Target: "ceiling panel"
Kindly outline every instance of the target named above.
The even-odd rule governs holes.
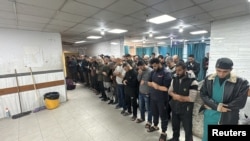
[[[234,14],[237,13],[241,14],[242,12],[245,13],[249,12],[248,7],[248,6],[242,3],[243,4],[240,4],[236,5],[221,9],[215,10],[210,12],[211,15],[216,18],[218,17],[218,18],[222,16],[226,16],[230,17],[230,15],[235,16]]]
[[[230,6],[239,4],[240,3],[245,3],[246,5],[246,0],[214,0],[210,2],[205,4],[201,4],[200,6],[206,10],[209,11],[217,10],[218,9],[225,8]]]
[[[109,7],[107,8],[108,10],[123,14],[127,15],[135,12],[141,9],[145,8],[146,7],[142,5],[133,1],[134,0],[120,0]]]
[[[63,26],[67,27],[71,27],[75,25],[76,25],[76,23],[70,22],[59,20],[54,19],[50,21],[50,24],[55,25]]]
[[[12,29],[16,29],[18,27],[15,25],[5,24],[1,24],[1,21],[0,23],[0,28],[5,28],[10,29],[8,28]]]
[[[96,28],[96,27],[82,24],[79,24],[75,26],[75,27],[68,29],[74,31],[85,32],[94,28]]]
[[[37,27],[33,27],[27,26],[18,25],[17,28],[23,30],[36,31],[41,31],[42,29]]]
[[[102,10],[104,11],[102,11],[97,14],[93,16],[93,18],[98,19],[102,21],[110,21],[121,18],[123,15],[124,17],[124,15],[112,12],[106,11]]]
[[[78,2],[73,1],[69,1],[63,6],[64,7],[60,10],[66,12],[73,14],[80,15],[87,17],[91,16],[99,11],[100,9],[90,6],[82,4]]]
[[[118,0],[76,0],[76,1],[88,4],[96,7],[103,8],[104,8],[116,1]]]
[[[160,2],[165,1],[166,0],[134,0],[138,2],[138,3],[142,3],[149,6],[156,4]]]
[[[75,36],[77,36],[82,32],[78,31],[77,31],[70,30],[66,31],[62,33],[62,37],[67,38],[71,38]]]
[[[47,24],[38,23],[23,21],[19,20],[18,22],[18,26],[27,27],[35,28],[41,30],[42,30],[42,28]]]
[[[106,22],[96,19],[90,18],[87,19],[82,22],[82,23],[86,25],[99,26],[97,27],[101,26],[104,26]]]
[[[214,20],[213,19],[210,15],[209,15],[205,13],[197,15],[184,18],[182,20],[184,23],[192,25],[199,25],[209,23]]]
[[[17,25],[17,24],[16,20],[10,19],[2,19],[1,17],[0,24],[5,25],[3,24],[8,25]]]
[[[21,3],[34,6],[46,8],[50,9],[57,10],[61,7],[65,0],[15,0],[19,3]]]
[[[57,11],[56,16],[54,18],[58,20],[60,20],[72,22],[79,22],[85,19],[86,17],[81,16],[68,13],[62,12]]]
[[[200,8],[198,6],[194,6],[194,7],[187,8],[173,13],[171,13],[171,17],[172,16],[176,18],[180,18],[178,19],[182,18],[195,15],[206,12],[204,11]]]
[[[13,3],[9,1],[5,0],[1,0],[0,3],[0,10],[3,11],[14,12],[13,5]]]
[[[131,14],[130,16],[140,19],[146,21],[146,19],[155,17],[163,14],[163,13],[154,9],[150,8],[145,8],[147,9],[144,9],[135,13]]]
[[[18,2],[17,7],[17,11],[18,15],[20,12],[20,14],[29,15],[37,16],[46,18],[50,18],[54,16],[56,11],[46,9],[32,6],[28,6],[23,4],[19,4]]]
[[[56,25],[52,25],[51,24],[47,25],[44,29],[44,31],[49,31],[50,30],[56,32],[57,31],[58,32],[62,32],[68,29],[68,27]]]
[[[164,2],[156,5],[152,7],[166,13],[169,13],[184,9],[185,8],[190,7],[194,5],[190,0],[168,0]]]
[[[129,25],[134,24],[140,22],[142,22],[142,20],[139,20],[131,17],[125,16],[127,17],[124,17],[113,22],[118,23],[120,23],[125,25]]]
[[[196,4],[199,4],[206,3],[214,0],[193,0]]]
[[[48,18],[44,18],[35,16],[20,14],[18,14],[18,20],[26,21],[30,22],[41,23],[48,23],[50,19]]]
[[[0,11],[0,18],[2,21],[2,18],[7,19],[16,19],[16,17],[14,13],[5,11]]]

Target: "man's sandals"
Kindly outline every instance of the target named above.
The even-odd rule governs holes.
[[[161,133],[159,140],[160,141],[166,141],[167,135],[166,133]]]
[[[152,126],[148,128],[147,132],[153,132],[159,130],[159,127],[155,126]]]

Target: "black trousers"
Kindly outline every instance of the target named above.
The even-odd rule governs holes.
[[[132,87],[125,86],[124,90],[125,94],[125,101],[128,112],[131,113],[133,112],[133,116],[136,117],[137,117],[137,107],[138,109],[137,99],[138,95],[137,90],[136,88]],[[132,105],[133,110],[132,112],[131,107]]]
[[[175,139],[179,139],[180,133],[180,124],[182,123],[185,133],[185,141],[193,141],[192,130],[192,120],[193,106],[192,108],[188,108],[184,110],[181,111],[183,112],[176,113],[173,109],[172,112],[172,121],[173,137]]]
[[[106,93],[105,95],[105,90],[103,85],[103,81],[98,81],[98,92],[100,92],[103,98],[107,98]]]
[[[167,111],[168,109],[168,101],[164,100],[158,100],[150,99],[151,109],[152,114],[153,116],[153,120],[154,126],[158,126],[159,122],[159,116],[161,119],[161,126],[162,132],[166,132],[167,131],[168,121]]]

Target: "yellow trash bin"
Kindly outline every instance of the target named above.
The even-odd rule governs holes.
[[[60,103],[59,100],[59,93],[57,92],[49,92],[50,93],[46,93],[44,96],[44,99],[46,108],[50,110],[53,109],[57,108],[58,107]]]

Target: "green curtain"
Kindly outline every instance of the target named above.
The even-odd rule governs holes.
[[[183,59],[183,51],[184,45],[182,44],[178,44],[176,45],[172,45],[170,54],[171,56],[176,55],[178,55],[180,59]]]
[[[153,52],[154,48],[155,47],[137,47],[136,50],[136,55],[139,55],[141,57],[144,55],[149,55],[150,57]]]
[[[164,56],[165,58],[166,56],[166,54],[169,53],[170,55],[171,50],[170,46],[166,46],[168,45],[164,46],[160,46],[158,47],[159,53],[159,54]]]
[[[125,54],[129,54],[130,51],[128,50],[130,50],[129,47],[130,46],[124,46],[124,52]]]
[[[202,66],[202,61],[205,56],[206,44],[207,43],[196,43],[194,44],[188,44],[188,55],[193,54],[195,58],[195,59],[199,64],[200,62],[200,71],[198,76],[198,80],[200,81],[204,79],[203,76],[204,76],[203,72],[204,74]]]
[[[143,48],[139,47],[137,47],[136,50],[136,55],[140,55],[138,56],[142,57],[144,53],[143,51]]]

